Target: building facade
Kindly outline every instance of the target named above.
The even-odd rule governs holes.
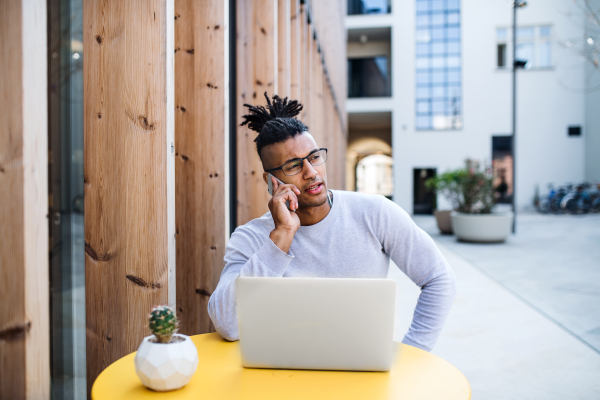
[[[580,54],[595,40],[586,25],[584,10],[575,2],[560,0],[547,1],[533,0],[518,10],[517,35],[517,60],[528,61],[517,75],[515,150],[511,147],[512,121],[512,7],[509,1],[447,0],[365,1],[354,7],[363,13],[347,15],[349,74],[349,136],[347,178],[359,154],[376,153],[374,146],[354,150],[353,143],[389,136],[393,160],[394,200],[410,213],[429,213],[436,204],[424,188],[423,181],[434,174],[463,166],[467,157],[489,166],[494,162],[495,184],[506,183],[502,196],[508,203],[512,194],[513,154],[516,168],[516,209],[532,208],[536,187],[543,193],[548,185],[600,180],[598,161],[600,130],[598,118],[600,72]],[[387,89],[375,93],[376,85],[370,85],[371,92],[356,86],[362,75],[353,72],[352,66],[366,63],[381,64],[387,59]],[[375,80],[372,73],[365,70],[362,76],[363,84]],[[448,207],[440,197],[437,207]],[[348,178],[346,187],[353,189],[352,183]],[[383,129],[382,121],[391,121]]]

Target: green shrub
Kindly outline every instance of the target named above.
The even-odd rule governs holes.
[[[493,178],[490,167],[480,168],[479,162],[467,159],[464,168],[448,171],[427,180],[425,184],[428,189],[433,190],[445,197],[452,205],[454,210],[464,213],[491,213],[494,206],[494,194],[492,182]]]

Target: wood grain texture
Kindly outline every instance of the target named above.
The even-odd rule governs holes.
[[[311,110],[310,99],[311,101],[312,67],[312,49],[311,45],[312,41],[312,33],[311,26],[308,21],[306,4],[303,4],[301,8],[301,46],[302,58],[301,62],[302,96],[302,104],[304,106],[299,118],[304,124],[308,126],[309,130],[311,129],[311,120],[310,118]]]
[[[237,210],[237,224],[241,225],[268,212],[267,204],[270,198],[265,183],[262,178],[262,164],[256,151],[254,140],[257,133],[239,125],[242,121],[242,115],[247,114],[247,108],[243,106],[244,103],[265,105],[266,101],[263,95],[265,91],[271,96],[277,92],[278,77],[277,72],[276,42],[277,28],[277,0],[237,0],[236,21],[237,88],[236,110],[237,114],[237,195],[238,199]]]
[[[228,125],[228,51],[229,29],[228,0],[177,0],[175,4],[176,132],[176,217],[177,251],[177,308],[180,319],[180,332],[187,335],[215,332],[207,311],[208,299],[218,283],[224,264],[223,260],[228,233],[229,198],[227,177],[229,160]]]
[[[0,201],[0,315],[0,399],[48,399],[50,395],[49,329],[48,199],[47,166],[48,133],[47,104],[47,59],[46,2],[42,0],[0,1],[0,123]]]
[[[278,95],[283,98],[291,96],[291,10],[290,0],[278,0],[278,4],[277,8],[278,12],[277,25],[278,29],[277,38],[278,74]]]
[[[317,1],[301,2],[297,0],[237,0],[237,7],[237,109],[237,123],[242,123],[241,117],[248,111],[242,104],[265,105],[264,92],[277,93],[290,96],[303,104],[304,108],[299,117],[322,147],[328,147],[331,159],[328,163],[328,180],[330,187],[340,189],[344,187],[346,126],[345,106],[347,77],[346,64],[346,33],[344,25],[345,0],[327,2]],[[257,133],[238,126],[237,133],[237,152],[238,226],[262,215],[268,210],[267,205],[269,197],[262,179],[262,165],[256,153],[254,141]],[[289,70],[281,66],[286,64],[289,56]],[[284,22],[290,21],[288,28]]]
[[[302,56],[301,39],[302,19],[300,0],[290,0],[290,64],[290,98],[302,102],[301,93],[301,86],[302,82],[301,77],[301,64]]]
[[[83,5],[84,31],[84,152],[86,279],[87,374],[89,391],[96,376],[113,361],[135,350],[144,336],[148,335],[147,314],[153,306],[174,301],[175,259],[174,227],[175,223],[174,154],[173,21],[173,0],[122,0],[118,2],[106,0],[85,0]]]

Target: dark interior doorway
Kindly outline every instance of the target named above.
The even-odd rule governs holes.
[[[509,204],[512,202],[513,190],[513,161],[512,140],[512,136],[492,136],[492,157],[493,179],[493,185],[495,198],[497,203],[502,203]]]
[[[436,206],[436,198],[434,190],[428,190],[425,186],[425,181],[428,179],[436,176],[436,168],[415,168],[413,171],[413,214],[432,214]]]

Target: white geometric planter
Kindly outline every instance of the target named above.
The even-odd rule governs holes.
[[[196,370],[198,363],[198,356],[196,347],[188,336],[177,334],[173,334],[173,340],[180,338],[181,342],[169,343],[155,343],[149,340],[156,337],[152,335],[144,338],[135,356],[135,366],[136,372],[143,385],[155,391],[166,391],[178,389],[186,385],[191,379]]]
[[[513,216],[513,212],[508,212],[485,214],[468,214],[452,212],[451,216],[452,230],[459,240],[475,242],[503,242],[510,235],[512,226]]]

